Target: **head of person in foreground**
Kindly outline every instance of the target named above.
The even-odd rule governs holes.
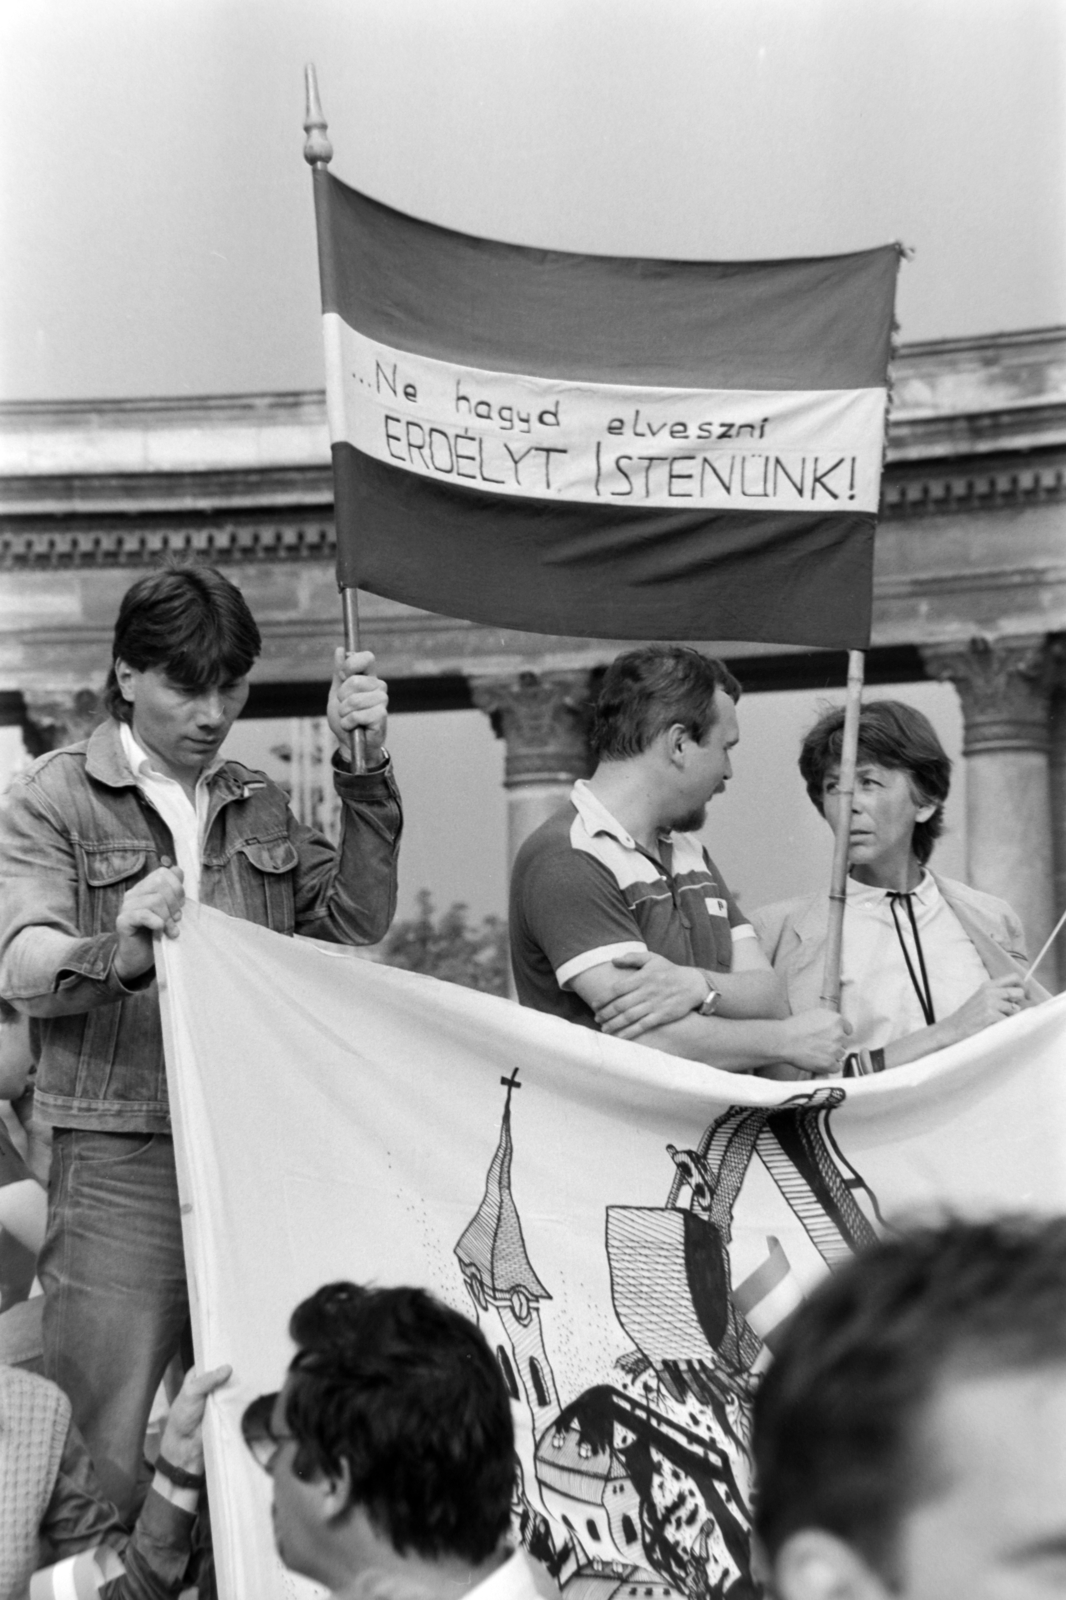
[[[849,858],[851,873],[859,882],[905,892],[914,888],[943,828],[943,810],[950,786],[951,763],[931,723],[920,711],[899,701],[883,700],[866,703],[860,713],[855,786],[853,795]],[[804,739],[798,764],[810,798],[832,827],[836,827],[845,709],[837,707],[823,715]]]
[[[278,1552],[287,1566],[340,1594],[369,1585],[394,1593],[423,1588],[438,1596],[461,1595],[504,1562],[515,1471],[513,1426],[507,1390],[497,1362],[476,1326],[419,1288],[368,1288],[342,1282],[325,1286],[295,1308],[289,1330],[297,1349],[281,1391],[253,1402],[243,1417],[246,1442],[273,1479],[273,1519]]]
[[[822,1284],[793,1316],[754,1404],[753,1446],[757,1483],[756,1537],[779,1600],[1034,1600],[1066,1593],[1066,1219],[1009,1218],[975,1225],[958,1221],[884,1240]]]

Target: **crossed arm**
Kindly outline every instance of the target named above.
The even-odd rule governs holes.
[[[772,1064],[774,1077],[794,1078],[839,1070],[847,1026],[832,1012],[815,1008],[790,1017],[783,978],[773,973],[756,940],[742,940],[735,946],[733,973],[704,975],[700,969],[679,967],[651,953],[623,956],[574,979],[574,988],[594,1011],[603,1031],[727,1070],[745,1071]],[[989,979],[953,1015],[885,1046],[885,1067],[898,1067],[966,1038],[1019,1009],[1026,1001],[1021,977]],[[723,996],[714,1017],[701,1018],[695,1010],[705,997],[709,981]]]
[[[810,1074],[837,1072],[844,1052],[845,1026],[834,1012],[818,1009],[790,1017],[783,980],[774,974],[756,938],[736,940],[731,972],[704,974],[703,969],[679,966],[649,952],[627,954],[577,975],[571,981],[575,990],[593,1011],[603,1031],[727,1071],[750,1071],[782,1061]],[[697,1013],[711,983],[722,996],[716,1015],[704,1017]]]
[[[743,938],[734,942],[732,971],[721,973],[677,965],[649,951],[621,955],[603,968],[592,969],[604,973],[603,991],[611,997],[594,1006],[597,1023],[603,1031],[624,1038],[638,1038],[645,1032],[688,1014],[703,1003],[711,986],[719,992],[720,1000],[715,1015],[724,1019],[780,1019],[790,1014],[785,984],[766,959],[756,938]]]

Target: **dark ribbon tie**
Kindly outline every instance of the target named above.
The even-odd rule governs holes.
[[[909,974],[927,1025],[932,1025],[936,1020],[931,990],[912,900],[912,893],[889,891],[888,897],[897,934]],[[897,908],[900,902],[904,903],[909,919],[920,972],[916,972],[904,935]]]

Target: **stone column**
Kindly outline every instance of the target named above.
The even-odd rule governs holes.
[[[524,839],[562,804],[576,778],[587,776],[591,768],[587,737],[591,708],[589,697],[591,674],[587,669],[570,672],[523,672],[508,677],[472,677],[470,686],[475,704],[489,715],[495,735],[506,740],[505,785],[508,792],[508,872]]]
[[[1050,791],[1054,876],[1054,910],[1056,919],[1066,911],[1066,634],[1054,637],[1051,646],[1053,673],[1049,723],[1050,745]],[[1059,954],[1059,972],[1066,979],[1066,929],[1055,944]]]
[[[103,720],[107,713],[100,692],[90,688],[23,690],[27,714],[27,726],[24,736],[31,755],[35,756],[85,739]]]
[[[1054,926],[1053,852],[1049,762],[1049,719],[1052,661],[1046,635],[1031,635],[993,641],[979,637],[967,643],[922,647],[922,657],[931,676],[954,683],[963,706],[966,771],[967,867],[971,885],[1007,900],[1021,917],[1030,954],[1035,956]],[[1036,974],[1050,990],[1058,989],[1056,950],[1052,949]]]

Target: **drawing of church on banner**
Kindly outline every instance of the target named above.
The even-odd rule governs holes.
[[[511,1188],[513,1075],[508,1079],[501,1128],[481,1204],[454,1248],[480,1327],[494,1349],[513,1401],[527,1412],[534,1452],[521,1462],[515,1515],[524,1545],[548,1568],[569,1600],[757,1600],[761,1590],[750,1574],[750,1462],[747,1444],[749,1403],[781,1323],[802,1297],[786,1248],[774,1235],[765,1235],[764,1256],[735,1283],[734,1212],[744,1181],[760,1167],[824,1267],[829,1269],[875,1239],[883,1226],[875,1197],[838,1147],[829,1120],[845,1094],[839,1086],[815,1087],[775,1107],[732,1107],[710,1124],[694,1151],[666,1146],[675,1167],[663,1207],[607,1206],[605,1235],[615,1315],[634,1345],[596,1385],[564,1401],[558,1392],[541,1313],[552,1297],[531,1264]]]

